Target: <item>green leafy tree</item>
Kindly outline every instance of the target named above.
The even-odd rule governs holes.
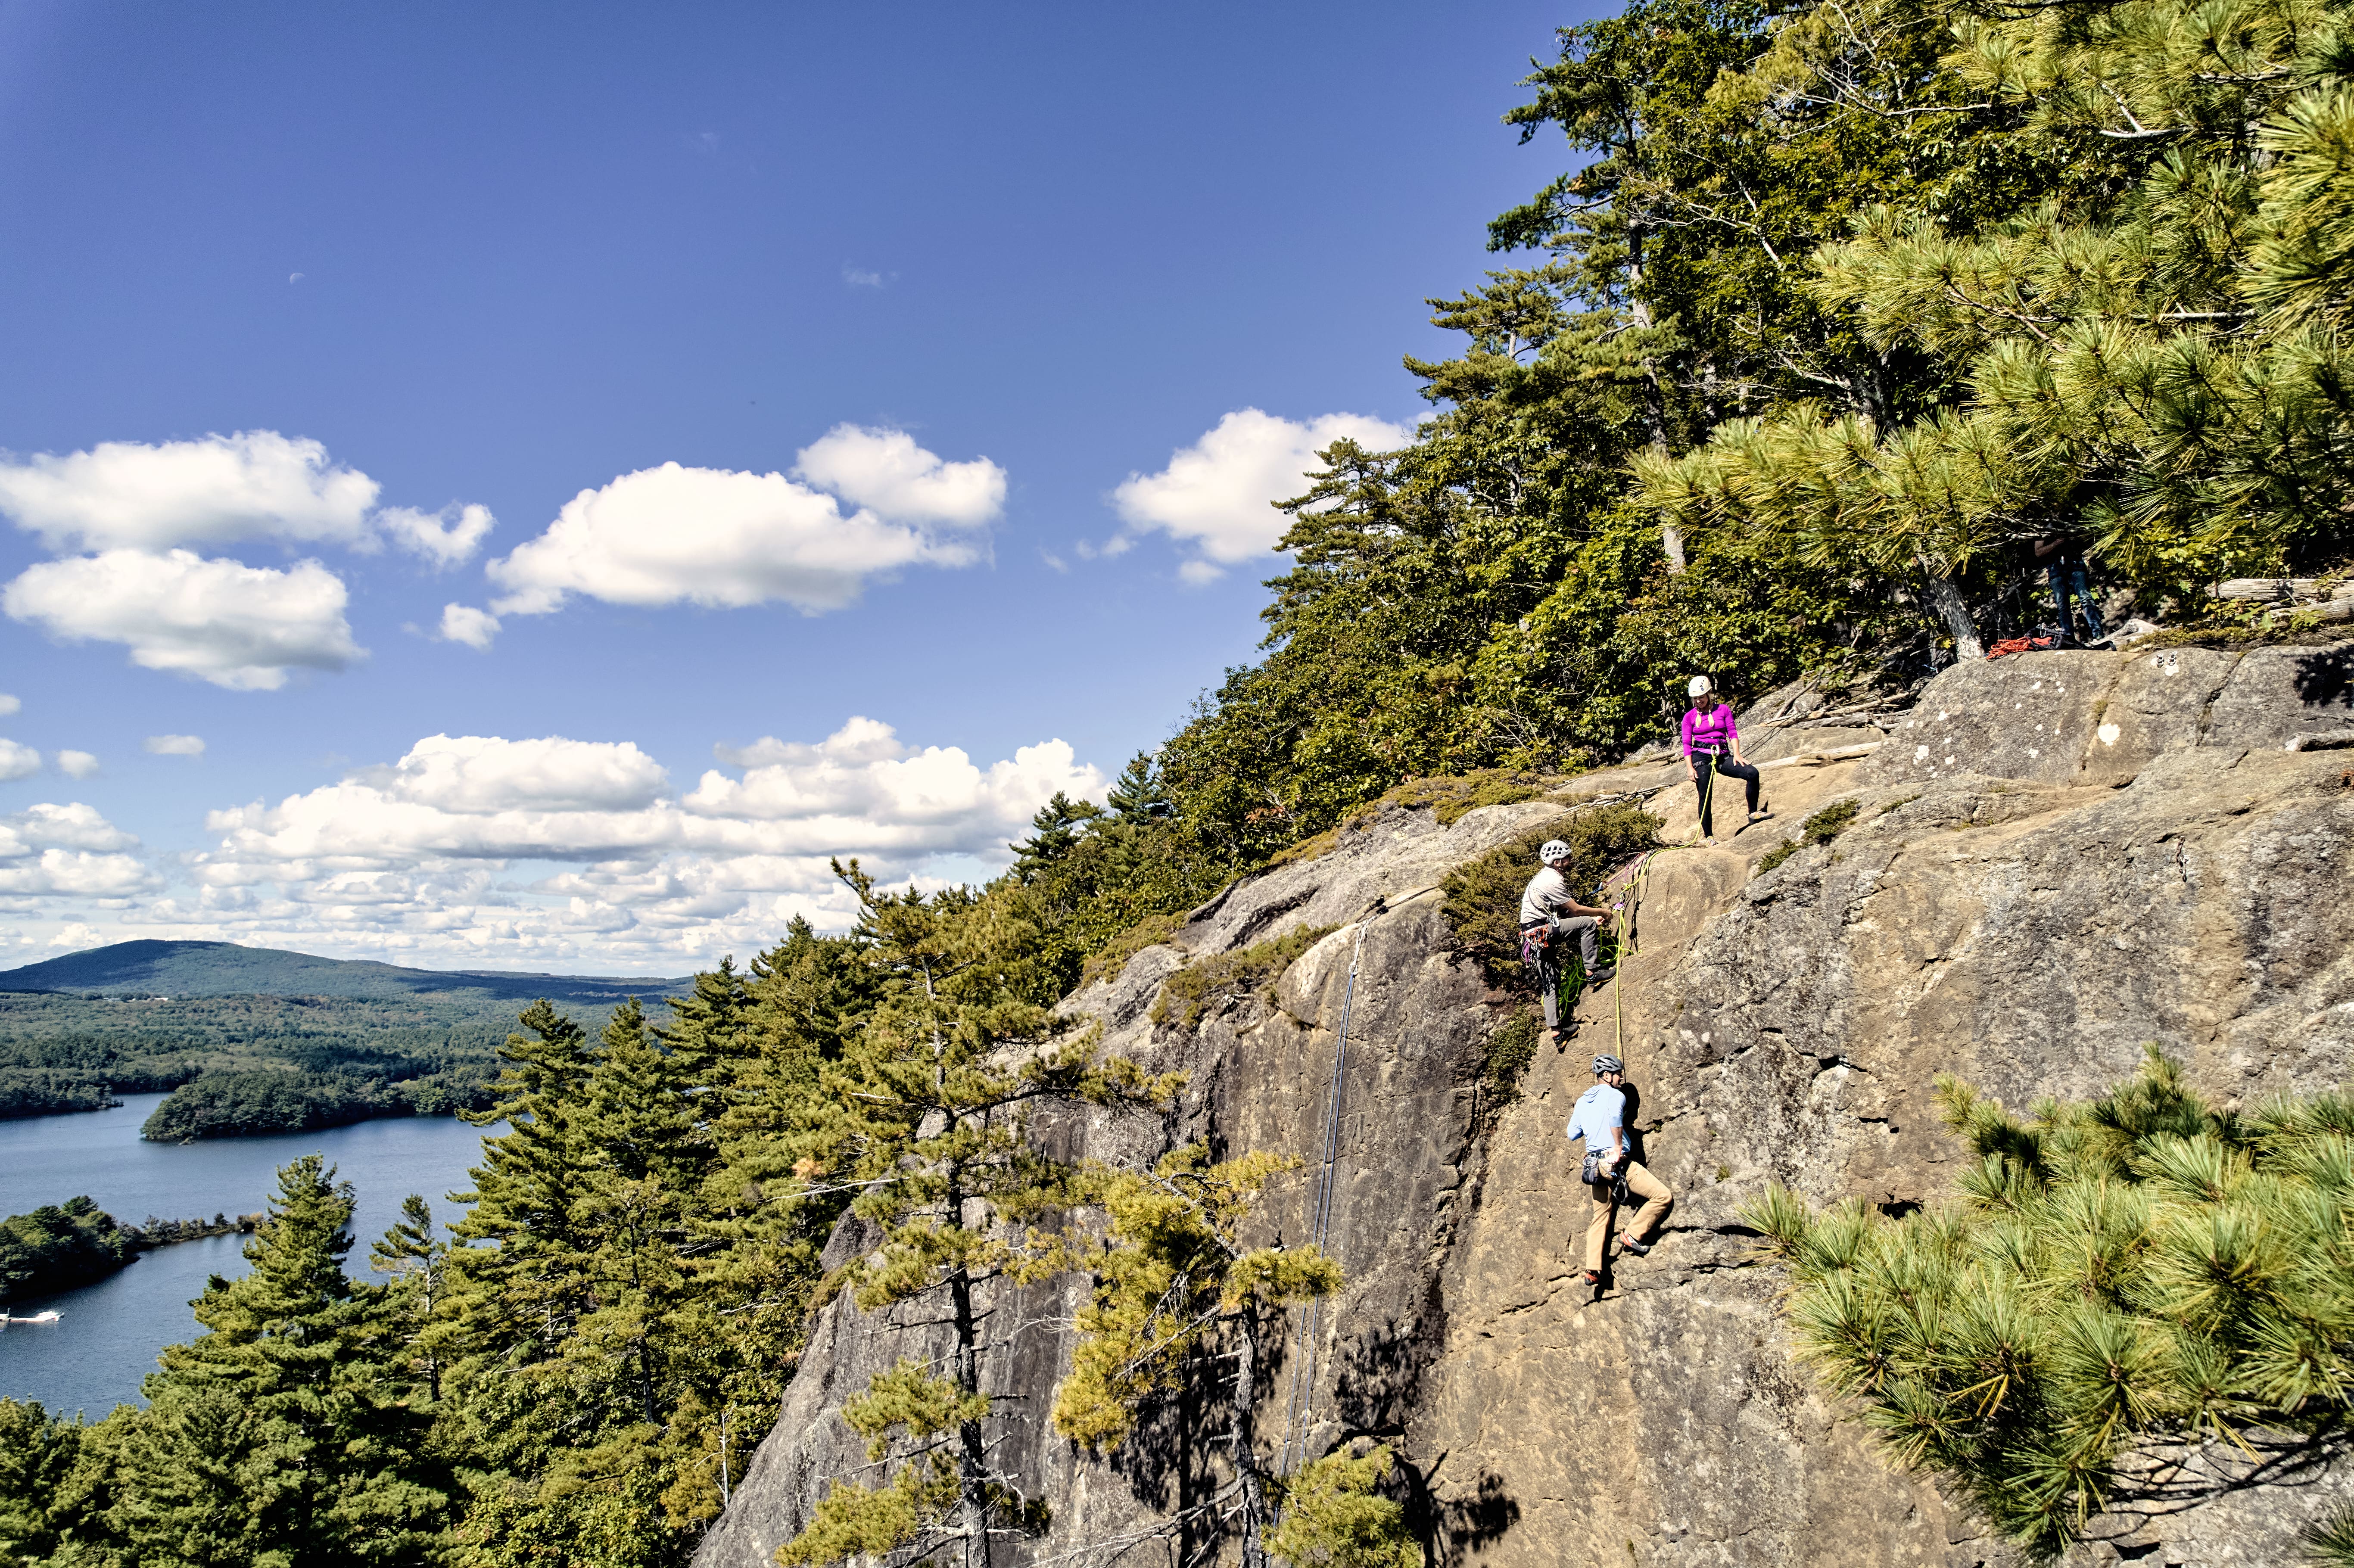
[[[1232,878],[1237,863],[1170,815],[1161,779],[1150,758],[1134,758],[1111,793],[1111,810],[1058,794],[1034,817],[1034,837],[1012,845],[1018,858],[1007,874],[990,887],[987,896],[1029,930],[1039,960],[1038,994],[1050,998],[1066,993],[1079,982],[1087,960],[1142,921],[1165,918],[1201,904]]]
[[[861,902],[860,948],[877,981],[876,1005],[838,1063],[827,1064],[801,1139],[810,1181],[855,1189],[854,1211],[880,1238],[839,1279],[866,1312],[925,1300],[946,1335],[939,1354],[907,1358],[845,1403],[844,1416],[889,1478],[874,1486],[837,1478],[807,1528],[778,1553],[789,1564],[894,1552],[909,1562],[951,1552],[970,1568],[988,1568],[992,1538],[1037,1531],[1044,1515],[990,1464],[984,1430],[991,1403],[980,1388],[986,1288],[1032,1279],[1055,1264],[1055,1248],[1031,1248],[1014,1228],[1070,1202],[1069,1169],[1041,1148],[1027,1119],[1036,1108],[1059,1105],[1160,1106],[1180,1080],[1152,1080],[1121,1059],[1100,1059],[1090,1030],[1073,1034],[1043,990],[1034,933],[1002,905],[967,889],[887,894],[854,863],[835,870]]]
[[[2125,1484],[2120,1456],[2144,1440],[2235,1439],[2243,1430],[2335,1431],[2348,1420],[2354,1375],[2354,1103],[2337,1096],[2278,1102],[2244,1117],[2204,1103],[2154,1048],[2141,1075],[2090,1104],[2040,1103],[2024,1121],[1952,1078],[1937,1081],[1941,1116],[1978,1155],[1959,1181],[1960,1202],[1891,1222],[1854,1202],[1815,1214],[1779,1187],[1744,1212],[1793,1276],[1787,1311],[1803,1351],[1901,1466],[1937,1478],[2035,1558],[2056,1557]]]
[[[32,1295],[55,1293],[106,1277],[127,1264],[135,1255],[132,1239],[87,1195],[72,1198],[62,1205],[44,1205],[28,1214],[11,1216],[0,1222],[0,1302]]]

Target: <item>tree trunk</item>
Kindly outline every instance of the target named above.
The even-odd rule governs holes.
[[[959,1425],[960,1527],[964,1538],[963,1568],[991,1568],[989,1502],[986,1455],[981,1422],[969,1419]],[[978,1330],[971,1278],[960,1264],[948,1276],[955,1343],[951,1355],[952,1376],[960,1392],[968,1397],[979,1393]],[[943,1205],[951,1224],[960,1221],[963,1198],[960,1182],[952,1174]]]
[[[1939,574],[1925,558],[1917,557],[1925,575],[1928,600],[1953,637],[1957,661],[1983,659],[1985,652],[1978,629],[1959,592],[1951,579]]]
[[[1243,1499],[1243,1534],[1241,1549],[1243,1568],[1269,1568],[1263,1535],[1270,1521],[1265,1482],[1255,1446],[1253,1430],[1259,1345],[1258,1324],[1247,1307],[1237,1319],[1240,1328],[1237,1370],[1229,1421],[1229,1438]]]
[[[1654,457],[1663,461],[1669,455],[1665,429],[1664,398],[1655,361],[1647,353],[1642,361],[1644,386],[1643,404],[1649,446]],[[1628,294],[1630,313],[1638,331],[1648,332],[1655,324],[1649,306],[1638,292],[1643,280],[1643,227],[1629,225]],[[1681,575],[1688,568],[1682,533],[1670,519],[1661,518],[1660,539],[1672,575]]]

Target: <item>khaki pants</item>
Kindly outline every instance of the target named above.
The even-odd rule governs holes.
[[[1627,1235],[1640,1242],[1654,1231],[1673,1202],[1671,1191],[1642,1165],[1630,1160],[1622,1167],[1628,1192],[1646,1200],[1627,1228]],[[1585,1238],[1585,1268],[1600,1272],[1616,1205],[1613,1182],[1606,1178],[1591,1186],[1595,1208]]]

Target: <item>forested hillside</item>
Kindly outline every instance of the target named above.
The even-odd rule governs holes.
[[[421,1080],[418,1092],[376,1100],[374,1114],[405,1114],[412,1103],[440,1112],[478,1098],[475,1089],[495,1074],[493,1053],[512,1028],[517,1008],[543,996],[555,1000],[594,1028],[626,997],[676,995],[687,982],[659,979],[612,980],[573,976],[430,971],[220,943],[141,941],[119,944],[0,973],[0,1117],[103,1108],[111,1095],[174,1089],[207,1073],[302,1075],[303,1086],[350,1107],[369,1102],[334,1090],[346,1079],[383,1085]],[[191,1109],[188,1119],[247,1130],[277,1129],[281,1118],[201,1118]]]
[[[1431,304],[1464,342],[1456,358],[1408,363],[1434,411],[1403,451],[1334,446],[1293,514],[1262,662],[1227,673],[1161,749],[1136,758],[1103,803],[1056,800],[995,883],[923,896],[841,868],[863,916],[845,935],[796,926],[747,966],[723,965],[664,1011],[620,1006],[599,1033],[543,1005],[507,1041],[476,1206],[446,1234],[421,1202],[377,1249],[392,1285],[354,1284],[340,1260],[346,1201],[314,1161],[290,1168],[248,1277],[207,1291],[199,1337],[150,1382],[151,1407],[79,1428],[0,1401],[5,1545],[25,1562],[675,1565],[691,1555],[783,1403],[814,1309],[834,1298],[936,1303],[957,1349],[875,1376],[843,1410],[875,1461],[785,1552],[797,1563],[902,1552],[981,1567],[1046,1520],[990,1459],[975,1290],[1001,1280],[1082,1279],[1080,1378],[1022,1395],[1071,1443],[1107,1448],[1177,1404],[1220,1407],[1231,1478],[1186,1504],[1192,1538],[1301,1563],[1420,1563],[1402,1506],[1378,1491],[1387,1450],[1266,1473],[1250,1420],[1259,1335],[1340,1283],[1313,1245],[1252,1249],[1238,1239],[1273,1155],[1193,1148],[1125,1174],[1064,1158],[1055,1118],[1156,1118],[1180,1087],[1109,1056],[1055,1003],[1175,927],[1182,914],[1412,779],[1476,775],[1456,804],[1530,799],[1576,769],[1661,738],[1688,674],[1753,696],[1797,674],[1903,687],[2045,617],[2031,542],[2073,535],[2112,604],[2205,636],[2242,636],[2211,592],[2228,575],[2342,570],[2353,403],[2338,334],[2354,295],[2354,67],[2339,5],[2062,0],[2026,9],[1913,0],[1797,7],[1651,0],[1574,29],[1508,116],[1542,151],[1543,188],[1491,226],[1500,270]],[[2317,1398],[2343,1418],[2343,1336],[2313,1349]],[[1244,947],[1229,969],[1236,1000],[1267,980]]]

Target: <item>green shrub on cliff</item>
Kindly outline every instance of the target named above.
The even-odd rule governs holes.
[[[1282,1523],[1266,1537],[1270,1552],[1293,1568],[1421,1568],[1425,1555],[1405,1525],[1404,1506],[1374,1490],[1394,1469],[1392,1451],[1384,1444],[1357,1457],[1340,1450],[1305,1465],[1281,1487]]]
[[[1934,1477],[2036,1558],[2055,1557],[2130,1479],[2120,1462],[2137,1442],[2233,1438],[2243,1430],[2316,1432],[2340,1428],[2354,1412],[2354,1100],[2330,1095],[2238,1114],[2203,1102],[2154,1048],[2140,1075],[2092,1103],[2040,1103],[2024,1121],[1951,1077],[1937,1081],[1941,1116],[1978,1156],[1957,1181],[1960,1202],[1892,1221],[1854,1202],[1815,1214],[1779,1187],[1744,1212],[1794,1278],[1787,1310],[1803,1351],[1900,1466]]]
[[[1592,902],[1599,883],[1628,857],[1658,845],[1660,820],[1631,803],[1578,809],[1572,816],[1532,829],[1449,873],[1443,882],[1444,909],[1461,953],[1478,963],[1490,985],[1524,995],[1532,986],[1520,955],[1518,914],[1525,885],[1541,867],[1536,853],[1546,841],[1559,837],[1572,848],[1568,884],[1582,901]]]

